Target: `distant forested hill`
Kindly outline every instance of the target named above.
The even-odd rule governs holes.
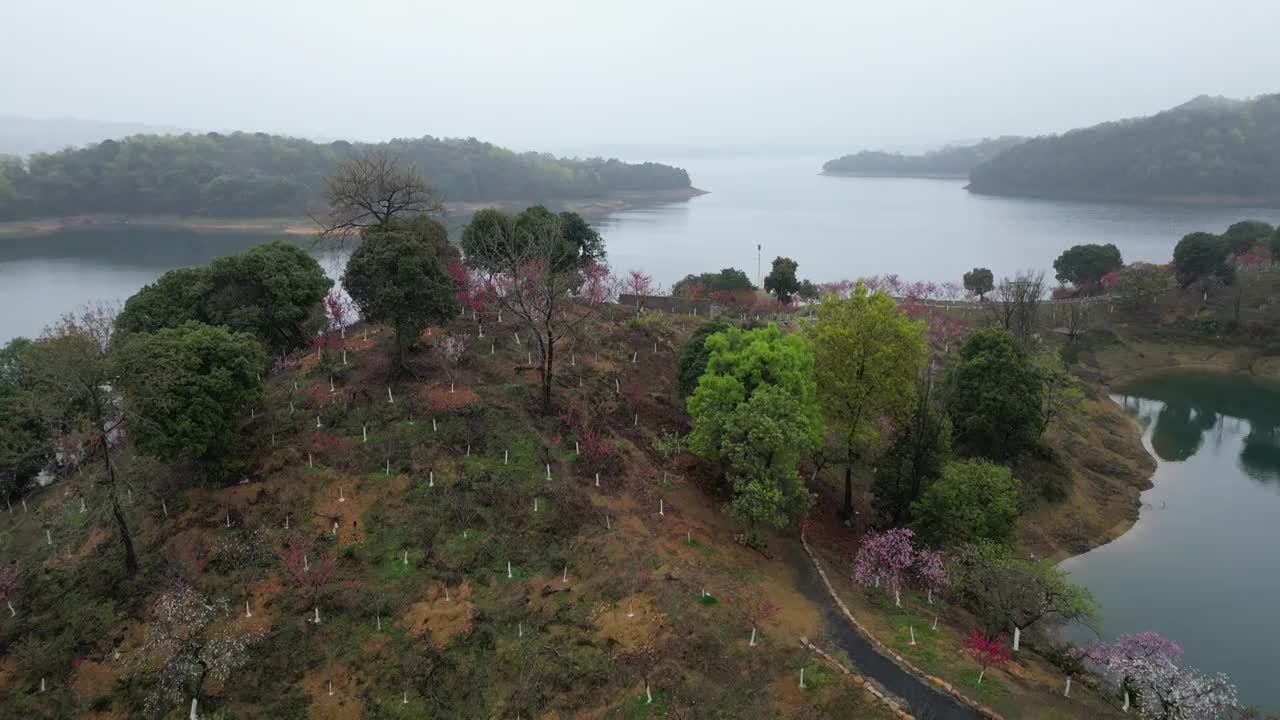
[[[1094,200],[1189,202],[1280,205],[1280,94],[1243,101],[1203,97],[1150,117],[1106,123],[1060,135],[1036,138],[1000,154],[973,170],[969,190],[979,193]]]
[[[170,135],[143,135],[101,142],[84,148],[34,154],[25,160],[0,156],[0,220],[107,213],[239,217],[296,216],[314,208],[323,178],[357,147],[344,141],[322,144],[303,139],[255,133]],[[606,196],[617,192],[672,190],[690,187],[689,175],[682,169],[654,163],[631,164],[612,159],[575,160],[534,153],[519,153],[473,139],[440,139],[429,137],[388,143],[450,201],[473,202],[516,200],[529,202]]]
[[[832,174],[879,175],[888,176],[945,176],[966,177],[973,168],[1012,147],[1026,141],[1024,137],[1004,136],[999,138],[987,139],[972,145],[957,145],[949,146],[920,155],[906,155],[876,151],[864,151],[829,161],[823,165],[823,173]]]

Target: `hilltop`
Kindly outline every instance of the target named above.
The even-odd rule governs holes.
[[[1280,95],[1266,95],[1245,101],[1203,96],[1153,116],[1105,123],[1052,136],[1037,137],[992,158],[973,169],[968,190],[982,194],[1028,196],[1058,199],[1273,206],[1280,205]]]
[[[823,165],[823,174],[838,175],[858,175],[906,177],[967,177],[973,168],[1012,147],[1025,142],[1026,138],[1015,136],[1004,136],[982,140],[974,144],[961,144],[951,145],[919,155],[907,155],[880,151],[866,150],[829,161]]]

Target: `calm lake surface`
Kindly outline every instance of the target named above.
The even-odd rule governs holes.
[[[1237,683],[1242,701],[1275,712],[1280,710],[1280,688],[1274,677],[1280,653],[1280,625],[1276,620],[1276,598],[1280,596],[1280,554],[1275,550],[1280,533],[1280,387],[1253,382],[1246,377],[1206,373],[1179,373],[1150,378],[1126,387],[1114,398],[1137,417],[1144,427],[1144,444],[1158,462],[1153,488],[1143,493],[1141,515],[1135,526],[1119,539],[1061,564],[1077,582],[1088,585],[1102,609],[1104,636],[1153,629],[1182,644],[1185,664],[1207,671],[1225,672]]]
[[[614,270],[642,269],[667,287],[686,274],[736,266],[756,276],[756,244],[762,245],[765,273],[772,258],[782,254],[798,260],[800,275],[819,281],[893,272],[907,279],[959,282],[963,273],[976,265],[991,267],[998,276],[1025,268],[1049,269],[1060,251],[1078,242],[1116,243],[1128,260],[1168,261],[1177,240],[1189,231],[1218,230],[1243,217],[1280,220],[1280,211],[1084,204],[973,196],[964,191],[960,180],[825,177],[817,174],[824,160],[837,155],[733,155],[665,156],[655,149],[646,157],[687,167],[696,185],[712,192],[689,201],[621,212],[600,222]],[[92,300],[121,301],[170,268],[199,264],[270,238],[261,234],[148,230],[122,227],[64,232],[30,239],[0,238],[0,343],[16,335],[34,335],[65,312]]]

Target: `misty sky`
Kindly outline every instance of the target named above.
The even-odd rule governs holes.
[[[195,128],[264,130],[310,136],[381,139],[393,136],[475,136],[518,147],[566,152],[593,145],[790,143],[850,150],[879,145],[914,147],[997,134],[1049,132],[1163,109],[1202,93],[1240,97],[1280,91],[1280,4],[1272,0],[1076,0],[904,0],[758,3],[745,0],[618,1],[348,0],[3,0],[0,9],[0,114],[79,117]]]

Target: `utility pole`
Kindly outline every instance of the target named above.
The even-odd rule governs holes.
[[[763,288],[762,281],[762,258],[761,254],[762,248],[762,244],[757,243],[757,285]]]

